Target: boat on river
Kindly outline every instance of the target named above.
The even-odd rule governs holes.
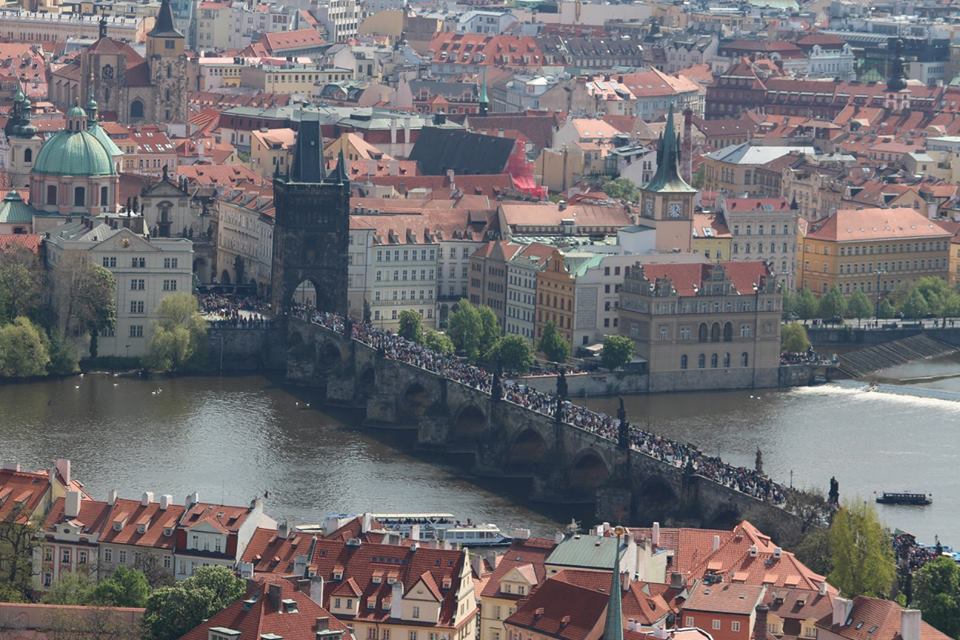
[[[451,544],[467,547],[496,546],[505,546],[511,544],[511,538],[504,535],[498,526],[494,524],[478,524],[457,526],[440,531],[442,540]]]
[[[882,504],[899,505],[926,506],[932,504],[932,494],[915,493],[907,492],[884,492],[876,498],[876,502]]]

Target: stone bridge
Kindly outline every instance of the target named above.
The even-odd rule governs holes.
[[[329,403],[365,411],[364,428],[387,427],[409,429],[421,449],[471,457],[473,474],[515,479],[519,490],[528,487],[532,500],[573,505],[595,504],[598,519],[633,524],[646,524],[654,520],[667,524],[725,528],[745,518],[788,545],[806,529],[800,519],[780,508],[681,469],[643,453],[618,447],[615,442],[506,401],[494,401],[489,394],[411,365],[386,358],[367,345],[320,326],[290,318],[287,327],[287,381],[319,389]]]

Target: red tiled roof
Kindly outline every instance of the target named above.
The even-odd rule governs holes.
[[[694,611],[746,615],[750,615],[761,601],[765,591],[765,586],[722,582],[717,584],[709,584],[702,582],[694,586],[687,599],[682,606],[683,611]]]
[[[76,517],[68,518],[64,515],[65,498],[58,498],[54,503],[43,524],[43,529],[49,533],[59,524],[69,521],[80,525],[82,535],[99,533],[108,521],[110,506],[108,502],[85,499],[81,499],[79,513]]]
[[[329,629],[347,633],[346,626],[329,612],[311,599],[307,593],[297,590],[293,584],[284,579],[269,579],[250,582],[244,598],[231,604],[182,636],[181,640],[207,640],[210,630],[217,627],[240,631],[239,638],[257,640],[271,634],[284,640],[316,640],[318,629],[317,620],[325,617]],[[279,585],[280,608],[270,601],[269,591],[271,585]],[[295,611],[284,611],[282,600],[293,600],[296,604]]]
[[[202,164],[195,165],[181,165],[177,167],[177,174],[188,178],[191,182],[204,186],[218,186],[225,188],[244,182],[249,182],[255,184],[265,184],[267,180],[251,170],[248,166],[241,164],[209,165]]]
[[[902,619],[903,609],[897,602],[862,596],[853,599],[852,608],[848,618],[849,624],[832,624],[832,614],[824,617],[817,622],[817,627],[848,640],[903,640],[902,629]],[[950,640],[949,636],[937,630],[928,623],[920,621],[920,640]]]
[[[100,542],[104,543],[132,545],[160,549],[173,549],[175,545],[178,520],[184,511],[183,505],[171,504],[163,511],[159,503],[152,501],[144,506],[140,500],[118,498],[108,513],[105,527],[100,536]]]
[[[0,234],[0,251],[16,245],[25,248],[35,254],[39,253],[39,249],[42,242],[42,236],[38,234]]]
[[[545,578],[545,560],[557,545],[552,539],[530,538],[526,540],[514,540],[504,553],[482,592],[482,597],[519,598],[518,594],[505,594],[500,591],[500,582],[505,575],[515,568],[525,566],[532,566],[538,584]],[[546,248],[552,253],[553,248],[545,245],[537,245]]]
[[[763,262],[757,261],[746,261],[742,262],[723,262],[712,264],[641,264],[646,278],[651,282],[658,278],[669,278],[673,286],[680,296],[693,296],[716,267],[722,266],[726,273],[727,278],[732,282],[736,290],[742,294],[752,294],[754,285],[758,283],[761,277],[769,276],[769,271]]]
[[[289,31],[283,31],[269,32],[262,35],[259,42],[265,46],[267,51],[271,54],[281,53],[285,51],[319,46],[325,43],[325,41],[321,34],[315,29],[308,28]]]
[[[202,523],[208,524],[225,533],[237,533],[246,520],[251,510],[248,506],[235,506],[206,503],[199,503],[195,504],[185,511],[180,519],[180,527],[188,530]]]
[[[507,618],[504,625],[517,627],[562,640],[585,640],[605,613],[609,599],[608,594],[602,591],[571,583],[554,577],[546,581],[529,597],[518,606],[516,612]],[[609,584],[610,575],[605,574]]]
[[[832,241],[836,242],[891,239],[924,238],[947,238],[951,234],[925,216],[911,208],[900,207],[889,209],[876,208],[839,210],[817,229],[806,236],[811,239]]]
[[[0,469],[0,522],[8,521],[16,516],[14,521],[20,524],[25,524],[41,504],[49,488],[48,476],[46,474],[17,471],[10,469]]]

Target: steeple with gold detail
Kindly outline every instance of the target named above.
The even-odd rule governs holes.
[[[652,222],[656,229],[656,248],[660,251],[689,251],[691,246],[692,227],[694,200],[697,190],[691,186],[682,178],[679,168],[680,144],[674,121],[672,104],[668,112],[663,134],[659,138],[656,157],[657,161],[657,168],[653,177],[641,190],[641,217]]]
[[[622,600],[620,566],[620,544],[622,529],[618,526],[616,540],[611,582],[608,604],[606,614],[602,640],[623,640]]]
[[[162,0],[159,11],[155,19],[154,27],[147,35],[147,55],[148,59],[155,57],[176,57],[184,54],[185,44],[185,37],[176,27],[171,6],[169,0]]]

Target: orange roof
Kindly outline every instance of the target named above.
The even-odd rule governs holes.
[[[0,469],[0,522],[16,517],[14,521],[21,524],[25,524],[38,508],[46,495],[50,485],[48,481],[48,474],[24,472],[11,469]]]
[[[315,29],[309,28],[290,31],[283,31],[269,32],[262,35],[259,42],[263,44],[268,52],[272,54],[279,53],[289,50],[312,47],[322,45],[325,41],[321,34]]]
[[[840,210],[824,222],[820,228],[806,235],[811,239],[838,242],[884,240],[897,240],[913,238],[949,238],[951,234],[922,214],[910,208],[901,207],[889,209],[873,208],[852,210],[848,209]]]
[[[182,505],[170,504],[165,510],[160,508],[160,503],[152,501],[145,505],[139,500],[118,498],[107,515],[104,529],[99,540],[104,543],[121,544],[172,550],[175,545],[178,520],[185,510]]]
[[[573,219],[578,227],[591,227],[620,228],[632,224],[631,217],[622,206],[604,206],[585,204],[575,204],[562,209],[555,203],[502,202],[500,208],[504,222],[511,227],[559,227],[563,219]]]
[[[750,615],[761,601],[765,591],[765,587],[757,585],[730,583],[709,584],[702,582],[694,586],[687,599],[682,606],[683,611],[695,611],[746,615]]]
[[[820,619],[816,626],[848,640],[903,640],[902,625],[903,608],[897,602],[862,596],[854,597],[848,618],[849,624],[836,625],[832,623],[832,613]],[[950,640],[949,636],[937,630],[928,623],[920,621],[920,640]]]
[[[30,251],[35,254],[39,253],[39,248],[42,242],[42,236],[38,234],[0,234],[0,251],[13,246],[20,246]]]

